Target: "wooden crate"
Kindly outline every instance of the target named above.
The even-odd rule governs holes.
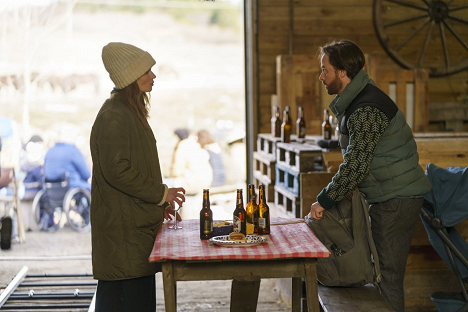
[[[276,59],[276,97],[275,102],[279,107],[282,112],[286,106],[290,106],[290,117],[294,123],[297,119],[298,107],[304,108],[304,118],[306,122],[306,134],[320,134],[323,115],[321,100],[321,94],[323,87],[318,78],[321,72],[320,65],[316,54],[289,54],[287,55],[278,55]],[[295,133],[295,127],[293,127],[293,133]]]
[[[323,171],[332,172],[337,172],[339,168],[339,167],[343,162],[343,156],[341,151],[323,151],[322,155],[323,159]]]
[[[256,187],[257,191],[260,184],[262,184],[265,186],[265,197],[268,203],[269,202],[274,202],[274,182],[273,182],[266,176],[255,170],[254,175],[254,183]]]
[[[278,184],[274,186],[275,192],[275,204],[277,211],[278,217],[287,217],[304,218],[310,211],[310,207],[316,200],[318,194],[331,180],[334,174],[326,172],[310,172],[308,173],[301,173],[298,175],[300,188],[299,194],[296,194]]]
[[[300,218],[301,217],[300,197],[294,194],[289,191],[278,185],[275,185],[274,189],[275,191],[275,197],[274,201],[276,210],[274,214],[279,217],[292,218]]]
[[[300,175],[301,213],[302,216],[309,214],[312,203],[316,202],[316,197],[322,190],[325,187],[330,183],[335,173],[325,172],[310,172],[308,173],[301,173]]]
[[[255,152],[253,153],[254,163],[254,173],[257,173],[268,178],[269,182],[274,184],[276,177],[276,173],[275,168],[276,160],[274,156],[261,152]]]
[[[300,185],[299,174],[301,173],[281,163],[277,163],[276,168],[276,176],[277,178],[275,184],[290,192],[296,196],[300,196]]]
[[[257,135],[257,152],[261,152],[268,156],[270,156],[274,158],[276,158],[276,144],[280,142],[281,142],[281,138],[274,137],[272,134],[268,133],[261,133]]]
[[[276,147],[276,163],[288,167],[292,171],[300,172],[300,173],[304,172],[315,171],[316,162],[320,162],[322,155],[322,150],[319,146],[310,144],[303,144],[295,142],[290,143],[277,143]]]
[[[468,167],[468,133],[424,133],[426,134],[415,133],[415,138],[417,145],[419,157],[419,163],[425,171],[427,164],[432,163],[437,166],[442,168],[446,168],[451,166],[464,167]]]

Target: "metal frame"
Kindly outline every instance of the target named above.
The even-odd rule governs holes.
[[[0,310],[26,310],[51,309],[79,309],[88,308],[88,312],[94,312],[95,302],[95,292],[83,292],[78,289],[69,292],[63,291],[55,291],[36,292],[33,288],[27,292],[14,292],[21,287],[50,287],[53,291],[54,287],[62,288],[65,286],[97,286],[97,281],[91,281],[66,282],[48,281],[49,279],[69,277],[72,278],[84,277],[88,277],[92,278],[92,274],[27,274],[28,267],[24,266],[16,275],[6,288],[0,295]],[[26,278],[40,279],[41,281],[35,282],[24,282]],[[69,300],[78,301],[88,300],[90,303],[78,302],[80,303],[70,302],[64,302]],[[51,303],[37,303],[43,300],[52,300],[57,302]],[[17,301],[29,302],[26,304],[16,304]],[[47,280],[47,282],[42,281]]]
[[[454,274],[461,288],[461,292],[464,299],[467,304],[456,312],[468,312],[468,294],[456,264],[454,256],[456,256],[460,261],[460,262],[468,268],[468,259],[465,258],[461,252],[453,243],[449,238],[447,228],[443,225],[441,220],[437,217],[431,217],[426,210],[427,209],[423,206],[420,213],[422,217],[438,235],[444,243],[445,251],[446,251]]]

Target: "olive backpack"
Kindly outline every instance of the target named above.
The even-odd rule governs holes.
[[[323,218],[318,220],[306,216],[305,220],[317,237],[328,249],[331,253],[328,258],[317,258],[317,271],[318,281],[325,286],[359,286],[371,283],[377,286],[381,278],[378,258],[371,232],[368,207],[363,194],[356,190],[352,194],[352,199],[351,201],[346,197],[340,201],[333,207],[324,211]]]

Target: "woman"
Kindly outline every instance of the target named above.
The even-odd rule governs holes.
[[[185,200],[183,188],[169,188],[163,184],[155,138],[147,120],[148,116],[149,100],[148,92],[152,91],[153,81],[156,77],[151,69],[155,61],[149,53],[129,44],[113,42],[105,46],[102,51],[103,63],[116,87],[110,97],[102,106],[93,125],[90,140],[91,153],[93,162],[91,211],[92,237],[92,261],[94,278],[98,280],[95,311],[99,312],[108,311],[129,311],[154,312],[156,308],[155,273],[161,270],[158,263],[149,263],[148,258],[153,246],[157,232],[163,221],[173,215],[175,204],[181,206]]]

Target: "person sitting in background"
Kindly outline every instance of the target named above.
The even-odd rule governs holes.
[[[174,158],[173,173],[176,184],[181,185],[185,185],[186,194],[195,194],[201,192],[202,189],[210,187],[213,179],[213,171],[209,161],[210,156],[207,150],[203,149],[197,141],[197,137],[193,135],[189,135],[186,139],[180,141]]]
[[[173,177],[174,175],[174,170],[175,160],[177,152],[180,142],[188,138],[189,134],[189,130],[185,128],[179,128],[175,130],[174,129],[174,134],[178,137],[178,141],[175,146],[171,161],[170,172],[170,177]]]
[[[91,191],[91,186],[88,181],[91,175],[82,152],[72,143],[65,143],[63,137],[52,147],[47,152],[44,161],[44,175],[47,180],[56,180],[61,178],[68,172],[69,187],[72,188],[79,187]]]
[[[43,139],[38,135],[33,135],[25,146],[25,154],[24,161],[21,165],[21,170],[26,175],[23,181],[24,189],[24,193],[23,200],[32,200],[37,193],[42,189],[43,179],[43,163],[44,159],[43,146]]]
[[[218,143],[214,141],[211,135],[208,131],[203,129],[203,130],[198,131],[198,142],[202,148],[208,151],[209,155],[209,162],[212,168],[213,172],[213,179],[210,187],[222,186],[226,183],[226,179],[223,161],[221,153],[221,149]]]

